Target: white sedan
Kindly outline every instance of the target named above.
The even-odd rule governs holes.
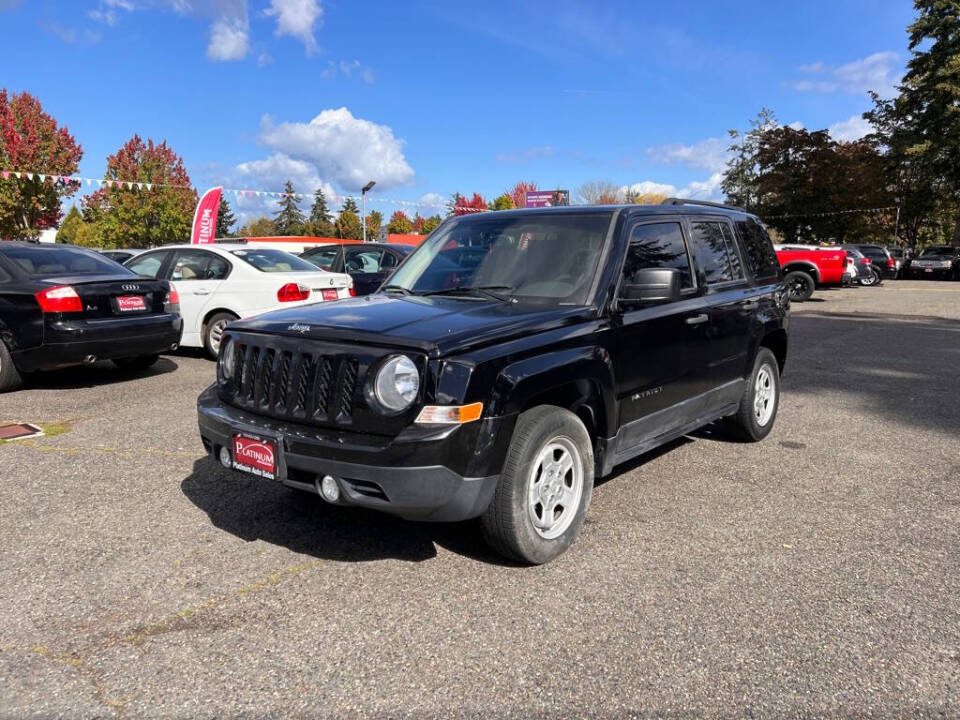
[[[350,275],[324,271],[294,255],[280,250],[249,247],[240,243],[218,243],[210,245],[180,245],[166,246],[141,253],[126,262],[125,266],[142,277],[169,280],[178,292],[184,327],[181,345],[191,347],[203,347],[212,358],[218,355],[223,328],[231,321],[273,310],[311,303],[336,300],[353,296],[353,283]]]

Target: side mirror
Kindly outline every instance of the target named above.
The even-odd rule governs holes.
[[[671,302],[679,299],[681,295],[681,276],[680,271],[674,268],[645,268],[637,271],[633,274],[632,283],[621,286],[619,301],[622,305],[655,304]]]

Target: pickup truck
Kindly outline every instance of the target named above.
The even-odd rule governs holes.
[[[792,301],[801,302],[810,299],[816,287],[838,285],[843,283],[846,264],[846,253],[842,248],[801,245],[776,245],[775,250]]]
[[[617,465],[712,422],[721,421],[730,434],[744,441],[762,441],[773,427],[779,403],[780,377],[786,359],[789,300],[768,234],[757,218],[737,209],[675,199],[664,205],[560,207],[491,212],[448,219],[408,256],[379,292],[367,296],[282,310],[232,322],[224,332],[215,383],[198,398],[199,431],[208,454],[224,466],[318,495],[333,504],[371,508],[417,520],[456,521],[479,517],[487,542],[503,555],[525,563],[545,563],[569,548],[583,526],[596,477],[608,476]]]

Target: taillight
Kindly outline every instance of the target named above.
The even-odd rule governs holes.
[[[83,307],[82,302],[76,291],[71,286],[56,286],[36,293],[35,296],[43,312],[83,312]]]
[[[177,289],[171,285],[167,298],[167,303],[179,305],[179,295]]]
[[[310,295],[310,289],[297,283],[289,283],[279,288],[277,295],[278,302],[291,302],[307,300]]]
[[[349,293],[350,297],[356,297],[356,293],[355,288],[351,286],[349,289]]]
[[[865,257],[861,257],[863,258],[860,258],[860,263],[863,264],[867,265],[871,264],[871,262],[870,258]]]
[[[322,292],[322,299],[325,301],[334,301],[339,298],[337,289],[324,289]]]
[[[889,268],[895,268],[895,260],[891,257],[892,258],[888,258],[888,260],[887,264]]]

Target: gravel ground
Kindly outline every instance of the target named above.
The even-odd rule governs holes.
[[[523,717],[564,714],[600,716],[958,716],[960,698],[960,284],[920,281],[818,293],[818,301],[795,307],[781,412],[773,435],[756,446],[727,443],[707,429],[622,468],[598,486],[583,535],[571,551],[545,568],[506,565],[484,548],[475,524],[423,525],[329,505],[261,480],[226,472],[202,455],[195,424],[194,398],[213,378],[213,364],[193,354],[170,355],[148,373],[119,375],[107,365],[43,375],[22,391],[0,396],[0,417],[53,425],[59,436],[0,445],[0,716],[432,716]]]

